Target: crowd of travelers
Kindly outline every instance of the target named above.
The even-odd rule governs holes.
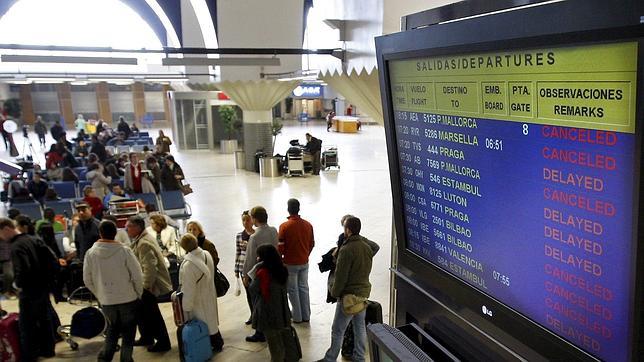
[[[98,356],[98,361],[110,361],[119,349],[121,361],[132,361],[134,347],[146,347],[149,353],[164,353],[172,348],[167,326],[158,307],[165,297],[180,287],[183,312],[187,320],[198,319],[207,325],[212,353],[221,351],[224,345],[217,306],[220,259],[234,261],[219,255],[217,247],[222,241],[209,240],[201,224],[195,220],[188,220],[184,233],[175,220],[140,200],[136,200],[144,212],[128,218],[124,228],[119,228],[119,220],[108,211],[112,202],[131,199],[130,195],[184,189],[185,175],[170,153],[171,140],[160,131],[154,149],[133,153],[113,153],[108,146],[126,140],[135,132],[122,118],[115,131],[100,121],[94,134],[88,137],[83,118],[74,122],[79,134],[70,140],[58,122],[49,130],[56,143],[49,148],[44,169],[35,165],[27,184],[15,179],[9,187],[9,199],[13,205],[6,218],[0,218],[0,258],[3,274],[3,292],[6,297],[19,298],[21,361],[34,361],[41,357],[55,357],[55,344],[62,340],[56,332],[60,322],[50,297],[57,303],[64,302],[77,287],[85,286],[94,294],[108,322],[104,345]],[[267,210],[259,205],[241,213],[241,230],[235,237],[234,275],[243,283],[250,316],[245,323],[252,326],[254,333],[246,337],[247,342],[268,344],[272,361],[298,361],[302,356],[292,324],[311,323],[311,314],[308,279],[310,255],[315,245],[313,226],[300,216],[300,202],[290,198],[285,205],[289,217],[277,228],[269,225]],[[353,361],[363,361],[366,343],[365,312],[371,289],[369,281],[373,257],[380,247],[361,235],[361,220],[348,214],[341,219],[342,232],[333,248],[326,253],[319,264],[320,272],[329,271],[327,303],[337,303],[331,333],[331,345],[321,361],[335,361],[339,354],[347,327],[351,321],[354,338]],[[74,200],[74,214],[58,216],[52,208],[44,208],[42,220],[32,220],[19,212],[19,202],[28,199],[44,203],[58,197],[47,181],[64,180],[78,182],[80,177],[72,170],[79,163],[87,167],[86,179],[92,183],[82,190],[82,199]]]

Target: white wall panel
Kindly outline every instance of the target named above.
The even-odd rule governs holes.
[[[58,113],[60,112],[58,100],[58,96],[56,92],[32,92],[32,101],[35,113]]]
[[[134,112],[133,96],[131,91],[110,91],[109,95],[111,112],[113,113],[130,112],[128,113]]]
[[[144,96],[145,98],[145,103],[146,113],[155,112],[164,112],[164,92],[145,92]]]
[[[72,108],[75,113],[98,113],[98,108],[96,94],[95,92],[71,92],[72,102]]]

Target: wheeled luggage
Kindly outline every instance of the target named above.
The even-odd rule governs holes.
[[[172,305],[175,324],[178,327],[182,326],[185,322],[185,318],[182,303],[183,292],[179,291],[171,293],[171,299]]]
[[[168,258],[169,266],[168,270],[170,277],[173,291],[177,291],[179,286],[179,271],[180,263],[175,255],[170,255]],[[171,296],[172,292],[166,294],[158,296],[156,300],[160,303],[171,302]]]
[[[75,291],[84,286],[83,275],[83,262],[75,260],[68,264],[68,278],[66,282],[67,296],[69,297]]]
[[[0,361],[15,362],[20,361],[20,357],[19,326],[19,317],[18,313],[9,313],[0,320]]]
[[[368,300],[367,303],[365,318],[365,327],[370,324],[383,323],[382,308],[381,304],[375,301]],[[343,357],[348,358],[352,357],[354,346],[354,339],[353,326],[351,321],[345,331],[342,344],[341,353]]]
[[[212,348],[208,328],[204,322],[196,319],[192,319],[181,326],[177,327],[177,338],[179,346],[180,358],[182,362],[204,362],[209,360],[212,356]]]
[[[383,319],[382,308],[381,304],[375,301],[368,300],[366,309],[365,322],[366,325],[379,323],[383,323]]]

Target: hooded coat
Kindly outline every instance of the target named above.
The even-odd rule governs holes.
[[[102,200],[110,191],[109,186],[112,180],[111,177],[103,175],[99,168],[86,173],[86,179],[91,182],[91,185],[95,192],[97,197]]]
[[[102,305],[112,305],[128,303],[141,298],[143,291],[143,279],[141,267],[132,251],[119,242],[104,242],[99,240],[87,252],[84,259],[83,276],[84,283],[97,298]]]
[[[218,325],[218,320],[217,297],[213,279],[215,272],[215,268],[211,255],[198,247],[185,255],[180,267],[179,276],[180,289],[183,293],[182,305],[185,313],[195,318],[204,322],[208,325],[209,334],[213,335],[219,332]]]

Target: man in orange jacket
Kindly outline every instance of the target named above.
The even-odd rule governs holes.
[[[287,203],[289,215],[288,220],[280,225],[279,232],[279,241],[278,248],[283,257],[283,261],[289,272],[287,287],[288,297],[292,306],[292,317],[294,323],[310,322],[310,305],[308,281],[308,258],[314,246],[314,237],[313,228],[310,223],[299,216],[300,204],[297,199],[289,199]]]

